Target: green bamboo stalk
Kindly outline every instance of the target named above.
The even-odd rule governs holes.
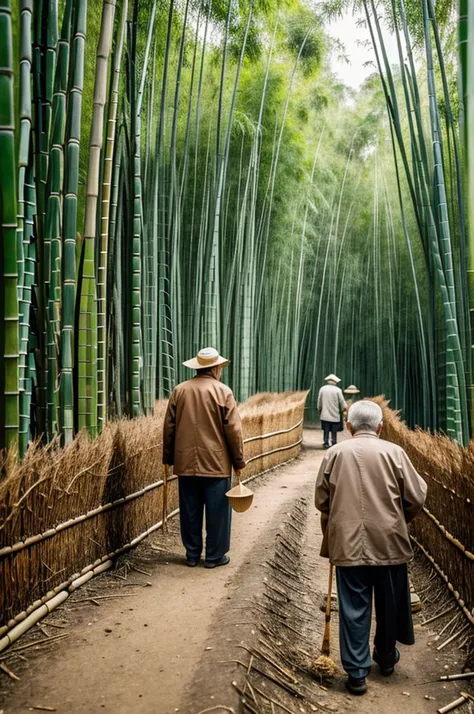
[[[143,188],[141,176],[141,116],[146,78],[155,22],[156,10],[156,0],[150,13],[142,74],[136,99],[132,108],[132,119],[131,132],[134,139],[133,180],[133,230],[131,264],[132,272],[132,287],[131,302],[132,306],[131,321],[131,369],[130,378],[131,412],[132,416],[139,416],[142,412],[143,406],[142,391],[143,369],[143,319],[142,286],[142,265],[143,255],[142,244],[144,219],[143,212]],[[134,28],[136,28],[136,15],[134,15]],[[135,10],[139,7],[136,2]]]
[[[439,225],[441,261],[444,265],[444,280],[447,286],[442,288],[450,302],[445,305],[448,343],[447,344],[448,406],[450,410],[447,415],[451,420],[451,428],[448,421],[448,432],[461,443],[468,443],[468,430],[467,407],[465,399],[465,376],[456,311],[456,298],[451,236],[447,206],[445,179],[442,156],[439,115],[438,110],[431,42],[430,18],[427,0],[422,0],[425,29],[425,46],[427,62],[428,88],[434,163],[434,187],[437,203],[437,213]]]
[[[61,371],[59,388],[60,404],[60,425],[64,441],[67,445],[72,441],[78,418],[74,411],[75,398],[73,376],[73,368],[76,345],[75,335],[76,281],[76,251],[80,141],[81,133],[82,95],[84,80],[84,60],[87,14],[87,0],[78,0],[74,7],[74,17],[67,113],[66,136],[65,168],[63,186],[63,199],[62,282],[61,291],[62,297],[60,346],[61,360]]]
[[[98,255],[97,286],[97,410],[99,431],[103,428],[107,415],[107,299],[108,249],[111,202],[111,185],[116,133],[120,80],[126,23],[128,12],[128,0],[123,0],[120,22],[117,31],[117,39],[112,62],[106,130],[106,143],[103,161],[102,196],[100,211],[100,231]],[[115,7],[108,10],[112,16],[112,24]]]
[[[474,142],[472,130],[469,126],[469,118],[474,116],[474,94],[472,88],[472,78],[474,74],[474,53],[472,47],[474,39],[474,14],[468,0],[459,0],[458,32],[459,50],[460,121],[462,133],[465,171],[468,225],[468,256],[467,269],[469,312],[469,322],[471,330],[471,342],[470,346],[471,364],[474,364],[474,346],[473,342],[474,328],[474,200],[473,196],[474,188]],[[469,394],[471,427],[471,436],[474,428],[474,378],[472,372],[467,386]]]
[[[27,176],[31,153],[32,100],[31,95],[33,0],[22,0],[20,4],[20,55],[19,59],[20,131],[18,162],[18,222],[17,235],[18,269],[19,331],[19,403],[20,417],[19,450],[21,456],[25,453],[28,445],[30,434],[30,386],[27,382],[27,366],[30,323],[31,294],[30,271],[30,227],[25,225],[29,190],[27,186]]]
[[[33,77],[35,156],[35,177],[37,214],[36,218],[38,271],[37,284],[35,289],[37,308],[36,312],[37,336],[38,388],[37,393],[38,409],[37,419],[39,432],[47,437],[52,435],[49,418],[54,400],[54,388],[55,380],[48,377],[50,362],[47,355],[51,353],[53,340],[52,329],[48,325],[48,299],[51,276],[51,265],[50,240],[46,233],[46,217],[48,198],[48,184],[52,114],[52,104],[55,84],[58,36],[58,0],[39,0],[35,3],[33,53]]]
[[[16,215],[17,211],[15,147],[15,127],[13,81],[13,61],[11,7],[10,0],[0,0],[0,235],[3,259],[3,268],[1,276],[2,306],[2,318],[1,343],[3,358],[0,386],[3,394],[3,407],[0,419],[0,447],[9,447],[17,443],[19,431],[19,314],[18,307],[17,220]]]
[[[167,170],[164,158],[164,144],[166,113],[166,101],[167,97],[174,10],[174,0],[170,0],[168,16],[166,40],[163,61],[163,70],[161,86],[160,106],[156,144],[156,158],[154,219],[157,232],[156,238],[158,254],[158,363],[157,370],[158,392],[160,396],[168,396],[174,387],[175,376],[174,337],[172,330],[170,288],[170,255],[168,241],[168,232],[166,226],[166,178]]]
[[[216,128],[216,141],[212,213],[208,228],[209,234],[206,243],[204,256],[205,266],[204,290],[202,303],[203,339],[207,345],[220,345],[220,303],[218,294],[220,259],[219,227],[222,196],[224,188],[225,166],[225,155],[227,147],[227,139],[222,147],[221,130],[223,115],[223,102],[227,61],[229,31],[231,16],[232,2],[228,0],[223,41]],[[228,123],[232,125],[232,107]],[[228,126],[228,135],[231,130]]]
[[[105,304],[97,305],[96,259],[97,225],[97,211],[99,191],[100,166],[104,129],[104,118],[107,89],[108,64],[112,43],[116,0],[103,0],[101,26],[97,52],[89,157],[85,214],[84,237],[79,275],[79,298],[80,302],[78,324],[78,423],[79,429],[86,427],[91,435],[95,436],[98,428],[102,428],[103,422],[98,423],[98,399],[100,398],[100,415],[103,420],[105,414],[105,345],[102,344],[100,370],[97,358],[98,341],[97,326],[99,309],[101,313],[101,326],[105,327]],[[105,284],[105,276],[102,271],[101,278]],[[105,329],[101,332],[101,337],[105,338]]]
[[[170,282],[172,329],[172,334],[182,334],[182,307],[183,303],[181,291],[181,265],[179,249],[180,245],[181,221],[180,190],[178,174],[177,143],[178,120],[181,95],[181,85],[189,7],[189,0],[186,0],[182,25],[182,31],[180,39],[173,108],[170,143],[170,184],[168,209],[168,244],[170,248],[171,263],[170,268]]]
[[[49,278],[46,285],[47,289],[46,295],[47,305],[46,320],[47,342],[47,398],[47,421],[49,438],[57,433],[60,421],[59,406],[59,390],[58,385],[60,372],[59,355],[61,307],[61,283],[62,261],[61,228],[61,217],[63,205],[63,185],[64,147],[66,131],[66,111],[69,68],[72,3],[67,2],[65,9],[60,39],[57,46],[57,56],[56,71],[52,104],[52,119],[50,135],[50,147],[46,193],[46,206],[44,230],[45,245],[49,246],[50,263],[48,268]]]

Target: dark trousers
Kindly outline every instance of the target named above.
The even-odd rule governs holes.
[[[396,660],[396,641],[409,645],[414,644],[414,634],[412,621],[410,595],[407,564],[391,566],[368,566],[336,567],[336,572],[339,601],[340,644],[341,659],[344,669],[351,677],[362,678],[368,674],[371,664],[369,643],[372,607],[372,593],[374,596],[376,619],[376,629],[374,641],[379,663],[383,668],[393,666]]]
[[[187,558],[192,559],[200,557],[203,549],[203,516],[205,507],[206,527],[206,536],[205,557],[207,561],[216,561],[222,558],[228,551],[230,547],[231,509],[229,502],[225,494],[231,487],[231,478],[222,478],[191,476],[179,476],[179,490],[180,524],[182,541],[186,551]]]
[[[327,446],[329,445],[329,435],[331,432],[331,439],[332,445],[337,444],[337,435],[339,426],[339,422],[332,422],[324,420],[321,420],[321,425],[323,430],[324,436],[324,445]]]

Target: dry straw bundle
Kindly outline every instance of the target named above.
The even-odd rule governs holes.
[[[301,445],[303,430],[304,409],[308,392],[286,392],[278,394],[266,393],[257,394],[252,397],[240,407],[245,437],[245,457],[248,464],[245,470],[244,478],[246,479],[257,473],[267,470],[298,455]]]
[[[474,439],[466,449],[444,436],[419,430],[410,430],[400,418],[398,413],[388,408],[389,402],[380,396],[376,401],[382,406],[384,413],[383,438],[395,442],[404,448],[416,468],[428,484],[428,493],[423,516],[416,519],[411,526],[411,534],[443,578],[470,621],[474,624]]]
[[[102,433],[92,441],[83,432],[65,449],[54,442],[46,447],[36,444],[31,447],[20,465],[14,452],[7,453],[0,464],[0,638],[14,623],[13,618],[23,618],[25,609],[36,604],[55,588],[65,587],[74,575],[134,540],[153,526],[159,526],[163,516],[162,445],[162,425],[167,401],[156,402],[154,416],[108,423]],[[252,458],[244,478],[268,468],[268,464],[283,463],[298,454],[301,445],[291,446],[301,439],[302,424],[295,426],[303,418],[306,393],[262,394],[241,406],[245,438],[262,437],[265,427],[284,432],[268,437],[255,439],[246,443],[246,458]],[[178,505],[177,476],[170,475],[167,488],[167,514],[174,513]],[[260,456],[265,451],[273,451],[272,458]]]

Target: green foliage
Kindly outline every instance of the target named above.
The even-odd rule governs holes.
[[[465,296],[462,179],[455,152],[464,109],[456,93],[456,45],[450,1],[438,1],[430,35],[436,60],[432,66],[420,59],[426,28],[418,2],[406,0],[406,23],[385,0],[383,24],[372,28],[379,53],[387,26],[397,30],[418,49],[418,70],[391,70],[384,89],[377,72],[356,93],[333,77],[328,62],[335,45],[326,35],[322,17],[343,12],[355,3],[336,0],[312,6],[302,0],[189,0],[119,0],[116,7],[111,56],[97,73],[97,48],[102,26],[102,1],[88,0],[86,43],[77,31],[73,65],[60,61],[52,24],[46,33],[48,11],[61,29],[70,7],[74,28],[86,0],[34,3],[32,153],[17,166],[18,186],[29,197],[26,210],[18,200],[19,231],[25,262],[19,261],[20,373],[21,434],[25,446],[28,436],[53,437],[58,430],[69,441],[78,426],[101,427],[104,417],[152,413],[155,398],[168,395],[175,383],[189,376],[180,364],[208,341],[232,359],[227,376],[239,399],[259,390],[312,389],[311,409],[321,381],[328,372],[337,371],[345,384],[356,383],[364,395],[384,392],[412,424],[444,428],[448,425],[446,340],[451,338],[443,309],[443,285],[429,250],[428,203],[440,232],[444,205],[434,181],[426,82],[430,78],[432,129],[439,122],[452,255],[457,316],[466,327]],[[19,80],[19,14],[13,11],[15,131],[16,156],[24,148],[29,118],[19,114],[27,93]],[[50,108],[65,102],[67,125],[51,122]],[[52,98],[50,90],[66,77],[68,91]],[[105,104],[103,117],[97,91],[102,80]],[[84,76],[73,74],[84,60]],[[464,331],[462,349],[470,342]]]

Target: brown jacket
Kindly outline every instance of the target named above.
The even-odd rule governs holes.
[[[417,514],[424,504],[427,488],[426,483],[417,473],[404,450],[396,444],[380,439],[373,433],[359,431],[354,437],[331,448],[324,457],[317,477],[315,493],[315,506],[322,514],[321,520],[324,534],[321,556],[330,558],[331,563],[337,566],[375,565],[395,565],[405,563],[412,559],[412,554],[407,525]]]
[[[229,477],[233,469],[240,470],[244,467],[242,427],[239,412],[231,389],[209,374],[197,376],[178,385],[171,394],[164,422],[163,435],[163,464],[174,465],[174,474],[215,477]]]

